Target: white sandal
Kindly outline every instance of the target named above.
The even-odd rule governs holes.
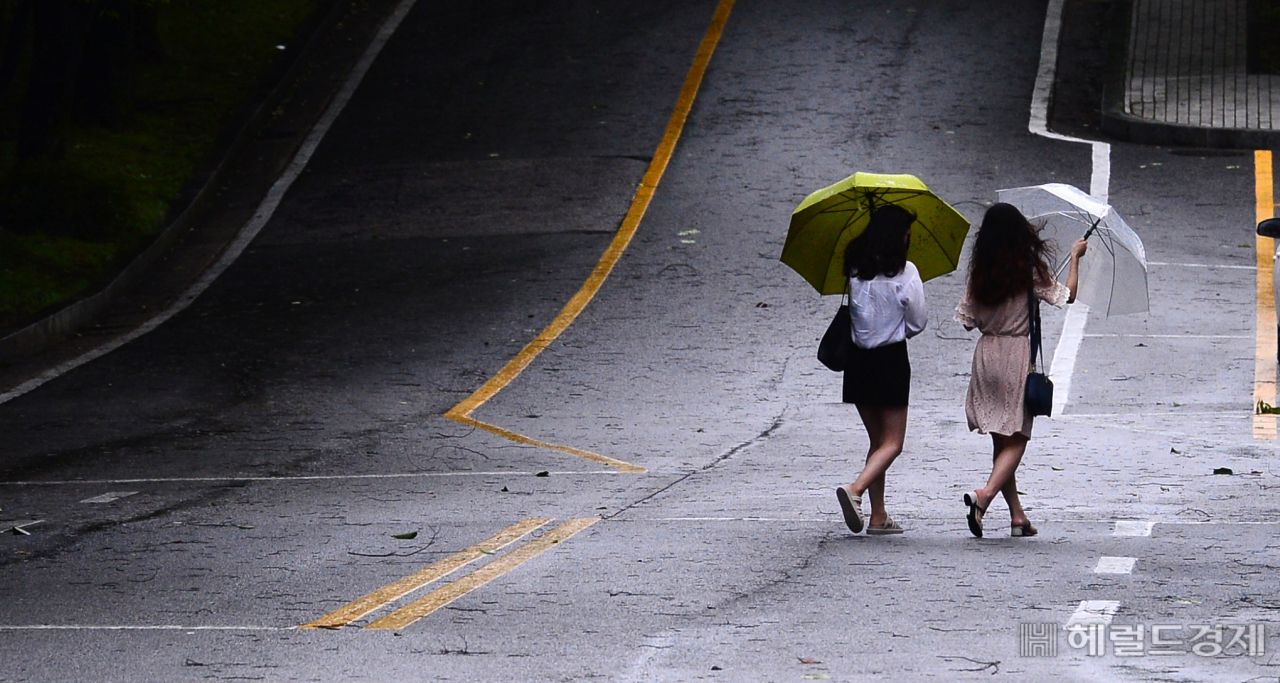
[[[890,517],[887,517],[884,525],[868,525],[865,532],[869,535],[883,535],[902,534],[905,530]]]
[[[850,485],[843,485],[837,488],[836,494],[843,513],[845,523],[852,532],[856,534],[862,532],[864,523],[861,513],[861,498],[853,495],[850,489]]]

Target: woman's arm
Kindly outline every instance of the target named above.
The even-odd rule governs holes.
[[[1066,286],[1070,292],[1067,303],[1073,303],[1076,297],[1079,275],[1079,261],[1083,256],[1087,250],[1087,243],[1085,239],[1080,239],[1073,244],[1071,251],[1071,261]]]
[[[907,338],[914,337],[924,330],[927,324],[927,315],[923,285],[917,273],[903,287],[904,302],[905,306],[904,315],[905,331]]]

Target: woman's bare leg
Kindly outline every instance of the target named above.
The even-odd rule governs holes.
[[[885,473],[903,449],[907,419],[907,407],[856,406],[867,430],[870,442],[866,465],[860,475],[852,484],[853,492],[859,496],[869,491],[872,513],[868,523],[877,526],[885,523],[887,516],[884,501]]]
[[[1021,434],[1007,436],[993,433],[993,468],[985,487],[976,491],[979,504],[986,508],[999,492],[1003,494],[1010,509],[1012,523],[1019,524],[1027,521],[1017,493],[1016,471],[1025,452],[1029,439]],[[980,520],[983,513],[979,510],[978,515]]]

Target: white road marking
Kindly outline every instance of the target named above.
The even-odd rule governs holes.
[[[1146,265],[1151,266],[1182,267],[1187,268],[1228,269],[1250,270],[1257,271],[1256,265],[1236,265],[1214,264],[1184,263],[1156,262],[1148,261]]]
[[[1031,133],[1052,139],[1091,145],[1091,162],[1090,195],[1102,203],[1109,203],[1110,159],[1110,144],[1067,136],[1047,131],[1048,106],[1052,96],[1058,53],[1058,42],[1061,31],[1064,0],[1051,0],[1047,6],[1039,67],[1033,94],[1029,125]],[[1062,335],[1056,347],[1050,374],[1055,384],[1053,414],[1061,414],[1069,399],[1071,378],[1088,313],[1088,307],[1078,308],[1081,304],[1074,304],[1068,311]]]
[[[1063,418],[1077,420],[1087,418],[1145,417],[1156,416],[1184,417],[1195,416],[1209,417],[1225,419],[1250,419],[1251,415],[1240,415],[1238,411],[1218,411],[1214,410],[1186,411],[1176,409],[1163,412],[1148,411],[1125,413],[1073,413]]]
[[[1047,131],[1048,106],[1052,96],[1058,53],[1058,44],[1062,23],[1062,13],[1065,0],[1050,0],[1046,12],[1039,67],[1033,93],[1029,125],[1030,132],[1047,138],[1090,145],[1092,166],[1090,194],[1100,202],[1109,203],[1110,158],[1110,144],[1068,136]]]
[[[607,521],[624,522],[767,522],[790,523],[803,523],[826,522],[830,520],[823,518],[782,518],[760,517],[665,517],[663,518],[645,518],[613,519]]]
[[[1069,306],[1064,321],[1060,338],[1056,346],[1050,372],[1050,377],[1054,384],[1053,413],[1060,416],[1068,401],[1070,395],[1072,378],[1079,348],[1083,338],[1089,309],[1087,305],[1078,302]]]
[[[1104,556],[1099,558],[1097,565],[1093,571],[1099,574],[1128,574],[1132,573],[1137,558],[1129,557],[1116,557]]]
[[[1138,537],[1150,536],[1154,525],[1153,521],[1121,520],[1115,522],[1113,536]]]
[[[1105,333],[1089,333],[1082,336],[1086,338],[1153,338],[1176,339],[1184,338],[1189,339],[1254,339],[1253,335],[1206,335],[1184,334],[1127,334]]]
[[[537,476],[542,472],[520,471],[471,471],[465,472],[435,472],[333,475],[267,476],[227,476],[118,479],[86,480],[20,481],[0,481],[0,486],[23,486],[28,487],[160,483],[256,482],[287,482],[400,479],[493,476]],[[546,476],[589,475],[617,475],[622,473],[613,469],[590,471],[548,471]]]
[[[168,308],[130,332],[46,371],[9,391],[0,394],[0,404],[13,400],[74,369],[106,354],[150,332],[189,306],[235,261],[271,218],[285,194],[304,169],[329,129],[348,103],[374,61],[417,0],[403,0],[385,22],[321,117],[305,138],[289,165],[269,190],[252,217],[214,265],[210,268]]]
[[[1118,601],[1104,600],[1087,600],[1081,602],[1066,624],[1068,628],[1079,625],[1109,624],[1121,605]]]
[[[92,631],[96,630],[107,631],[259,631],[285,631],[296,630],[297,627],[247,626],[195,626],[173,625],[0,625],[0,632],[7,631]]]
[[[129,496],[136,495],[139,491],[119,491],[115,492],[109,492],[79,501],[83,504],[101,504],[110,503]]]

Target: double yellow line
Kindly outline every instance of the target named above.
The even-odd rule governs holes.
[[[300,628],[305,629],[340,629],[457,570],[483,557],[491,555],[552,522],[550,518],[531,518],[520,521],[489,538],[366,595]],[[511,552],[498,558],[469,574],[442,586],[364,627],[377,630],[400,630],[528,561],[597,522],[599,518],[577,518],[569,520]]]

